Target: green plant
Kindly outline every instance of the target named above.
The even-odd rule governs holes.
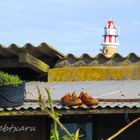
[[[11,85],[16,86],[22,83],[24,82],[16,75],[11,75],[13,74],[4,73],[2,70],[0,73],[0,85]]]
[[[45,88],[46,92],[47,92],[48,100],[46,100],[46,98],[42,96],[42,94],[40,88],[37,86],[39,98],[39,103],[42,111],[46,111],[51,118],[53,119],[53,127],[51,131],[51,133],[50,140],[79,140],[79,129],[77,130],[75,134],[71,134],[59,120],[60,116],[60,114],[59,114],[54,111],[53,102],[51,97],[50,92],[48,88]],[[59,125],[61,129],[65,132],[66,135],[61,138],[60,138],[57,125]],[[46,107],[46,102],[48,102],[51,110],[51,113]]]

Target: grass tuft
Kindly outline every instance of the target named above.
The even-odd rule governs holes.
[[[18,86],[18,85],[23,83],[23,81],[16,75],[9,74],[2,71],[0,73],[0,85],[9,85]]]

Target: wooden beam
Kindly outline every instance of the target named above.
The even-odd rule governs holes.
[[[121,99],[110,99],[96,98],[100,101],[98,102],[112,102],[112,103],[116,102],[120,103],[124,103],[129,102],[127,103],[134,102],[140,102],[140,98],[135,98]],[[36,103],[40,101],[37,99],[27,99],[23,101],[27,102],[31,102]],[[61,103],[61,100],[53,100],[53,103]],[[79,105],[79,107],[80,107],[80,106]]]
[[[99,98],[97,99],[101,102],[120,102],[118,103],[122,102],[120,103],[125,102],[129,102],[127,103],[134,102],[140,102],[140,98],[135,98],[121,99],[110,99],[112,98],[108,99]]]
[[[30,68],[40,73],[43,73],[48,72],[49,68],[49,65],[48,65],[39,59],[26,52],[20,52],[19,55],[19,63],[25,64],[26,65]]]

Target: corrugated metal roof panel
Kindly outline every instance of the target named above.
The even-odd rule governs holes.
[[[55,49],[51,46],[46,43],[42,43],[38,46],[35,46],[29,43],[26,44],[22,47],[15,44],[11,44],[11,45],[7,47],[2,45],[0,45],[0,55],[6,58],[18,56],[21,51],[27,52],[36,57],[48,56],[59,58],[62,58],[60,59],[64,58],[64,55],[60,52]]]
[[[36,84],[37,85],[41,88],[41,89],[44,94],[45,94],[45,87],[49,87],[53,100],[60,100],[62,96],[69,92],[72,93],[75,91],[78,95],[82,91],[83,91],[87,92],[94,97],[103,97],[108,99],[109,98],[125,98],[123,99],[130,98],[140,98],[140,88],[139,83],[140,85],[140,80],[129,80],[119,81],[115,81],[111,80],[113,81],[93,81],[75,82],[55,82],[51,83],[43,82],[30,82],[26,84],[26,85],[27,92],[32,92],[36,94],[37,94]],[[32,95],[28,94],[27,93],[27,98],[32,98]],[[106,95],[110,94],[109,95],[109,96]]]
[[[65,67],[65,66],[69,67],[78,66],[76,67],[81,66],[86,66],[84,65],[88,66],[101,65],[121,65],[136,64],[140,64],[140,57],[134,53],[131,53],[129,54],[125,57],[124,57],[117,53],[112,56],[111,58],[107,58],[104,54],[100,53],[98,54],[94,57],[87,54],[84,54],[79,57],[77,57],[72,54],[68,54],[65,58],[65,59],[60,60],[56,63],[55,67]]]
[[[82,109],[86,110],[88,109],[107,108],[127,108],[140,108],[140,102],[100,102],[98,105],[94,106],[87,107],[86,105],[77,106],[69,107],[62,105],[60,101],[63,96],[67,93],[71,93],[75,92],[79,95],[81,91],[88,92],[92,97],[108,99],[140,99],[140,80],[125,80],[123,81],[96,81],[76,82],[56,82],[52,83],[42,82],[32,82],[26,83],[26,90],[27,92],[26,99],[36,99],[38,98],[34,97],[38,95],[36,86],[37,84],[40,88],[42,92],[43,96],[47,96],[46,92],[45,91],[45,87],[49,88],[51,93],[52,98],[55,102],[54,105],[55,109],[61,110],[64,109],[68,110],[72,109],[76,110],[78,109]],[[23,106],[12,108],[7,108],[8,111],[25,109],[25,110],[32,109],[34,110],[39,108],[39,105],[37,101],[36,103],[30,102],[25,102]],[[4,111],[4,109],[0,107],[0,111]],[[49,108],[49,106],[47,103],[46,107]]]

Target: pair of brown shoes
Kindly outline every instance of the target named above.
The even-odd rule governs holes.
[[[63,97],[62,98],[61,100],[64,105],[69,106],[79,106],[83,104],[87,105],[88,106],[95,105],[99,104],[99,100],[94,98],[90,96],[86,93],[82,92],[81,92],[79,97],[75,92],[72,94],[69,93],[67,94]]]
[[[75,92],[71,94],[69,93],[68,93],[63,97],[61,99],[62,103],[67,106],[78,106],[82,105],[82,100],[78,97],[76,93]]]

